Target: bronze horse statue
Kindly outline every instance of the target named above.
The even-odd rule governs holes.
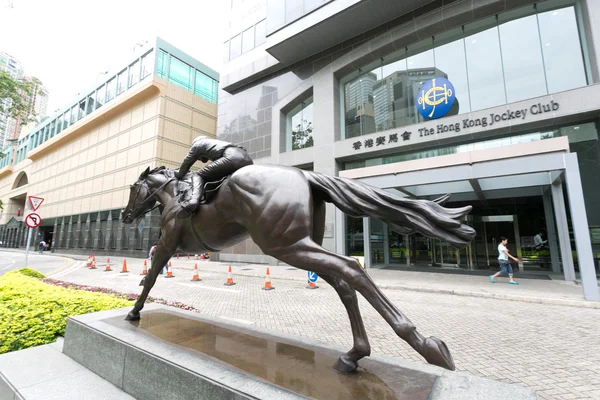
[[[179,182],[174,176],[174,171],[161,166],[150,171],[148,167],[131,187],[129,202],[123,213],[122,221],[127,224],[142,216],[159,203],[161,208],[161,234],[149,273],[142,281],[144,288],[126,319],[137,320],[161,269],[178,250],[186,253],[215,252],[230,247],[250,237],[264,253],[297,268],[315,272],[336,290],[349,315],[354,343],[352,350],[340,356],[334,367],[340,373],[356,372],[358,360],[369,355],[371,350],[358,305],[356,291],[360,292],[399,336],[409,344],[431,364],[454,370],[454,361],[445,343],[434,337],[424,338],[416,328],[378,288],[356,259],[332,252],[321,246],[324,235],[326,202],[333,203],[346,214],[355,217],[372,217],[384,221],[392,229],[401,234],[418,232],[428,237],[441,239],[459,248],[467,245],[475,237],[475,230],[461,223],[461,219],[471,211],[471,206],[453,209],[440,205],[448,199],[448,195],[434,201],[403,198],[357,181],[276,165],[249,165],[238,170],[226,179],[210,201],[199,208],[198,212],[189,219],[182,220],[175,217],[180,206],[176,197],[183,182]]]

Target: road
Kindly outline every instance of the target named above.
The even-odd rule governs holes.
[[[29,266],[37,270],[46,275],[49,275],[53,273],[58,273],[72,269],[73,265],[77,264],[77,262],[69,258],[49,255],[48,253],[41,254],[38,252],[30,251],[28,262]],[[25,254],[22,252],[17,252],[2,250],[0,253],[0,276],[1,276],[10,271],[26,267],[25,266]]]

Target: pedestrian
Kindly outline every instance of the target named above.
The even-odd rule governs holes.
[[[46,243],[43,239],[39,244],[39,253],[42,254],[44,250],[45,246],[46,248]]]
[[[148,257],[150,260],[150,266],[152,266],[152,260],[157,248],[157,244],[155,241],[155,244],[151,247],[149,252]],[[164,270],[166,269],[168,273],[168,265],[165,265],[163,269],[160,272],[160,274],[163,274]]]
[[[506,246],[508,243],[508,239],[504,237],[501,237],[501,242],[498,246],[498,252],[499,254],[498,259],[500,267],[500,271],[493,275],[490,275],[489,278],[492,283],[496,282],[496,278],[501,275],[507,273],[509,278],[509,284],[519,284],[513,278],[513,271],[512,267],[509,262],[509,258],[515,261],[515,262],[519,262],[519,260],[511,255],[510,254]]]

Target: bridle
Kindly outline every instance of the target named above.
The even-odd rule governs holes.
[[[151,199],[167,185],[172,181],[176,179],[175,177],[171,177],[160,186],[151,194],[148,196],[140,203],[139,208],[140,208]],[[139,185],[136,195],[134,199],[133,204],[135,204],[140,193],[142,186],[148,191],[150,191],[145,179]],[[142,212],[138,215],[130,217],[133,219],[136,219],[141,217],[155,209],[160,206],[160,202],[151,208],[147,210]],[[134,213],[132,209],[126,216],[127,217]]]

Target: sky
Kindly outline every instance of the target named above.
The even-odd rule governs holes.
[[[76,94],[88,89],[95,81],[103,78],[102,73],[115,67],[132,53],[136,43],[151,42],[157,35],[216,71],[221,72],[223,39],[227,21],[226,6],[230,2],[223,0],[104,0],[100,1],[82,0],[0,0],[0,51],[8,53],[22,63],[25,74],[39,78],[49,92],[48,115],[52,115],[54,110],[66,107]]]

